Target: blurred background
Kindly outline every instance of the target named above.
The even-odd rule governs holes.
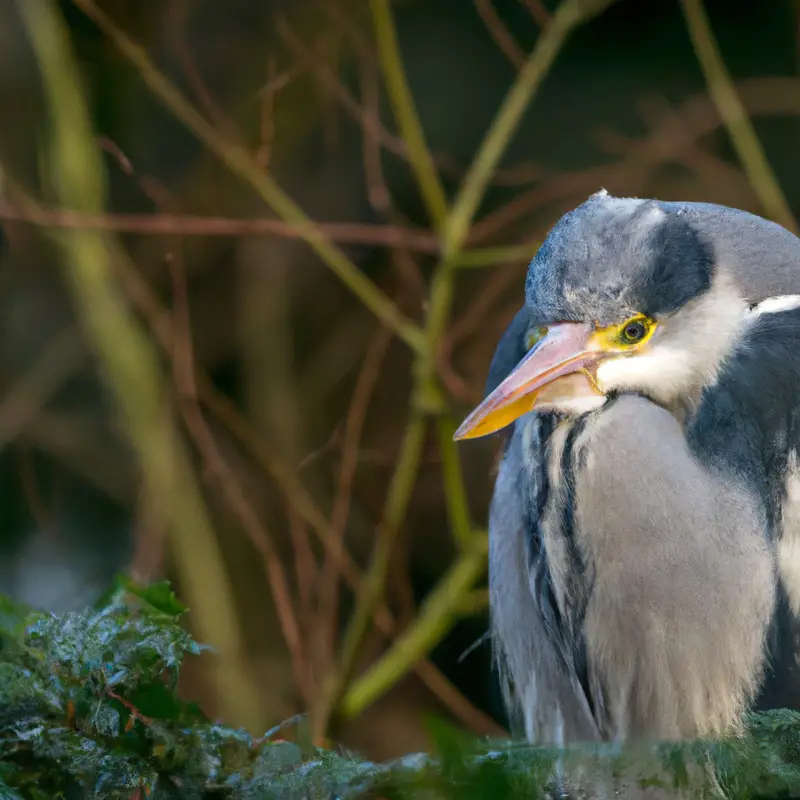
[[[793,0],[620,0],[614,3],[542,0],[0,0],[0,591],[57,613],[90,605],[121,571],[143,581],[172,579],[196,637],[217,649],[187,665],[182,690],[215,718],[259,732],[302,712],[316,741],[341,743],[375,759],[426,748],[426,714],[438,714],[479,735],[502,733],[506,725],[486,637],[485,524],[498,445],[494,438],[453,446],[453,428],[480,398],[493,348],[521,302],[527,262],[557,217],[603,187],[613,194],[718,202],[754,211],[794,227],[791,209],[800,209],[800,6]]]

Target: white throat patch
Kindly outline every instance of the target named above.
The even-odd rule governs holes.
[[[633,356],[613,358],[600,362],[597,371],[598,384],[604,391],[621,390],[634,390],[645,391],[658,402],[668,407],[697,400],[702,390],[716,381],[719,368],[731,350],[741,330],[743,316],[748,312],[748,306],[729,276],[723,273],[717,275],[709,291],[691,301],[666,319],[643,350]]]

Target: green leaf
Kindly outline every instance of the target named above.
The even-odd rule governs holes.
[[[138,584],[127,575],[119,574],[115,578],[111,586],[100,598],[95,604],[95,608],[99,609],[114,605],[120,596],[127,593],[137,598],[154,610],[176,619],[186,613],[187,607],[180,603],[173,591],[169,581],[164,581],[145,586]]]
[[[182,701],[162,682],[143,685],[136,688],[127,698],[138,711],[146,717],[162,720],[180,721],[184,723],[206,722],[207,718],[196,704]]]

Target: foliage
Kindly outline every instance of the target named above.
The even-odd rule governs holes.
[[[730,798],[797,796],[800,788],[800,715],[782,711],[751,718],[748,737],[726,743],[663,746],[647,752],[620,751],[608,746],[558,753],[511,744],[478,743],[436,720],[429,724],[437,756],[414,755],[386,764],[374,764],[339,751],[327,751],[274,738],[278,728],[259,739],[208,720],[197,706],[177,698],[176,687],[182,660],[203,650],[179,623],[185,610],[165,582],[142,589],[122,578],[94,609],[57,616],[24,608],[4,599],[0,606],[0,797],[4,800],[51,798],[237,798],[456,797],[460,798],[543,797],[558,756],[566,774],[585,786],[632,776],[652,785],[658,773],[662,785],[691,786],[703,792],[716,785]],[[701,767],[707,763],[715,764],[714,774]]]

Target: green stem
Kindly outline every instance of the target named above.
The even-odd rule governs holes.
[[[469,505],[457,447],[453,439],[456,426],[448,414],[441,414],[436,421],[439,446],[441,452],[445,500],[447,504],[449,522],[454,541],[461,550],[470,544],[474,535],[470,520]]]
[[[371,8],[379,55],[393,111],[408,151],[409,160],[416,177],[421,193],[436,230],[442,232],[448,212],[447,199],[426,140],[406,78],[389,0],[371,0]]]
[[[353,718],[393,686],[447,634],[461,615],[464,601],[486,568],[486,546],[474,546],[461,555],[421,606],[415,622],[397,638],[392,646],[382,658],[352,683],[342,700],[339,710],[343,718]]]
[[[442,247],[445,260],[453,259],[466,239],[487,187],[532,98],[544,80],[570,32],[579,24],[609,5],[615,0],[564,0],[559,6],[549,25],[539,38],[497,113],[466,176],[454,203],[446,225]]]
[[[762,206],[771,218],[791,231],[797,233],[797,224],[768,160],[726,67],[701,0],[681,0],[687,27],[698,61],[705,78],[710,96],[718,111],[749,180]]]
[[[352,672],[357,656],[375,609],[383,599],[389,567],[396,542],[415,484],[424,444],[426,425],[425,417],[413,410],[412,415],[406,427],[400,453],[389,491],[383,518],[371,558],[370,565],[357,597],[356,605],[344,633],[337,670],[329,679],[324,694],[327,704],[331,707],[336,704]]]
[[[454,259],[454,265],[461,269],[481,268],[516,262],[528,262],[534,257],[540,245],[529,244],[515,246],[480,248],[470,249],[461,251]]]

